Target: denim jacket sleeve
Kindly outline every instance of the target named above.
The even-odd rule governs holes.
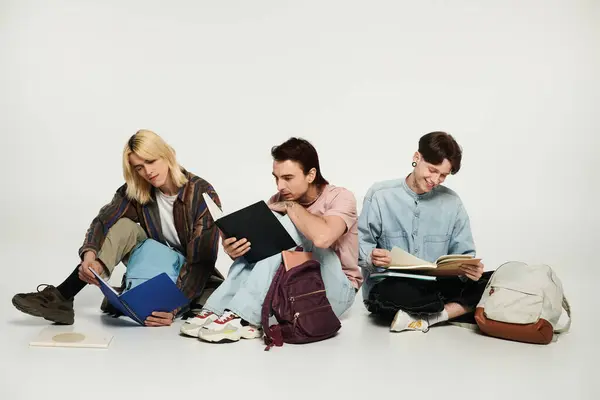
[[[469,217],[463,205],[460,203],[456,220],[451,235],[449,247],[449,254],[469,254],[476,255],[475,245],[471,229]]]
[[[365,197],[358,223],[359,245],[359,266],[368,269],[372,267],[371,254],[373,249],[377,248],[378,241],[382,231],[382,222],[380,209],[376,198],[368,195]]]

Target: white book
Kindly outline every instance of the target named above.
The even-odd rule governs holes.
[[[462,274],[461,265],[466,264],[476,265],[482,260],[471,255],[465,254],[453,254],[441,256],[433,263],[421,259],[413,255],[398,247],[393,247],[390,252],[391,260],[390,266],[384,268],[391,270],[409,270],[419,271],[431,275],[443,276],[445,275],[450,276]]]
[[[79,348],[100,348],[104,349],[108,348],[113,339],[113,335],[103,332],[85,329],[81,330],[77,330],[72,327],[49,326],[43,329],[29,344],[32,347],[56,347]]]
[[[208,209],[214,221],[215,221],[221,218],[226,215],[217,205],[207,193],[203,193],[203,197],[206,203]]]
[[[423,280],[427,280],[434,281],[438,279],[434,276],[416,274],[404,273],[388,271],[389,272],[378,272],[368,275],[373,278],[385,278],[390,277],[407,278]]]

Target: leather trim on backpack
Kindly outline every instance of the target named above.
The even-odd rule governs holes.
[[[482,332],[490,336],[515,341],[537,344],[547,344],[551,342],[553,337],[553,327],[546,319],[539,319],[536,323],[526,324],[514,324],[497,321],[486,318],[483,307],[477,307],[475,311],[475,319],[477,324]]]

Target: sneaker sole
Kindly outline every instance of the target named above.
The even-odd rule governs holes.
[[[208,336],[204,336],[200,334],[198,336],[199,339],[205,341],[213,343],[229,343],[236,342],[242,339],[258,339],[262,337],[262,333],[258,334],[255,332],[250,332],[243,334],[235,334],[237,335],[229,334],[213,334]]]
[[[202,325],[194,324],[195,328],[186,328],[186,325],[190,325],[190,324],[185,323],[181,326],[180,331],[180,333],[187,336],[192,337],[198,338],[200,330],[205,326],[211,323],[218,318],[213,318],[204,322]]]
[[[28,307],[19,303],[17,298],[13,298],[12,301],[13,306],[18,310],[26,314],[37,317],[43,317],[43,315],[36,309]]]
[[[37,317],[43,318],[49,321],[64,325],[72,325],[74,322],[74,316],[64,316],[64,313],[57,314],[51,313],[43,313],[36,309],[19,303],[17,299],[13,297],[12,302],[13,306],[18,310],[26,314]]]
[[[183,325],[180,329],[180,333],[186,336],[198,338],[198,335],[201,328],[201,326],[194,325],[197,327],[195,328],[190,328],[189,330],[184,328],[185,325]]]

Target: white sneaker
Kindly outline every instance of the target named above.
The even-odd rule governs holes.
[[[182,334],[193,337],[198,337],[199,332],[202,327],[216,320],[218,316],[212,312],[202,309],[195,317],[188,320],[181,326],[180,331]]]
[[[427,332],[429,329],[429,324],[426,320],[422,319],[417,319],[411,316],[407,313],[401,310],[399,310],[396,314],[392,323],[390,327],[390,331],[398,332],[408,330]]]
[[[238,341],[241,339],[248,339],[261,338],[263,333],[261,328],[250,324],[234,313],[226,311],[221,317],[206,325],[201,328],[198,334],[199,339],[210,342],[233,342]]]

